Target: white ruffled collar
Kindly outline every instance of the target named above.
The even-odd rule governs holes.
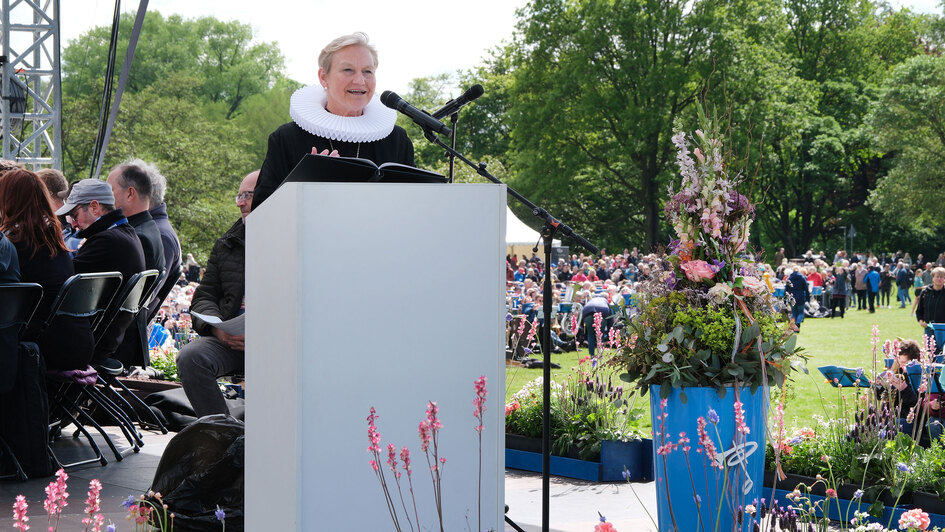
[[[360,117],[347,117],[331,114],[326,110],[327,94],[324,88],[317,84],[301,88],[294,92],[290,100],[290,116],[302,129],[314,135],[345,142],[373,142],[387,137],[392,131],[396,121],[396,111],[383,105],[375,94]]]

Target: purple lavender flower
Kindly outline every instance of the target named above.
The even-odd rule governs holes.
[[[853,499],[856,500],[860,499],[864,495],[864,491],[862,489],[858,489],[854,492],[853,497]]]
[[[221,509],[218,506],[215,512],[215,517],[216,517],[218,521],[223,521],[225,518],[225,512]]]
[[[130,495],[129,495],[127,499],[122,502],[122,506],[127,509],[129,509],[129,508],[136,503],[134,496]]]
[[[509,313],[507,313],[506,318],[506,322],[511,322],[512,320],[513,319],[511,314]]]
[[[718,415],[717,412],[713,409],[709,409],[707,416],[707,418],[710,423],[717,424],[720,420]]]
[[[900,461],[897,465],[898,470],[902,472],[911,472],[911,468],[905,464],[901,462]]]

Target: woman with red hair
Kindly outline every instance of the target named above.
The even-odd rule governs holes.
[[[34,317],[34,321],[41,321],[48,317],[52,304],[64,282],[74,274],[71,257],[62,237],[61,225],[51,208],[48,190],[41,179],[34,173],[27,170],[18,169],[4,173],[0,178],[0,228],[17,249],[22,282],[33,282],[43,286],[43,297]],[[24,340],[37,342],[48,369],[54,370],[85,369],[92,357],[94,342],[88,319],[61,316],[55,319],[40,339],[36,337],[38,332],[34,325],[26,331]]]

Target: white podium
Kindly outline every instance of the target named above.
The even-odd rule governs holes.
[[[438,454],[447,460],[441,477],[445,530],[477,530],[479,443],[473,411],[474,380],[485,374],[489,387],[482,440],[482,529],[503,530],[504,492],[504,271],[506,187],[497,185],[286,183],[247,218],[246,371],[247,381],[245,501],[246,530],[317,531],[393,529],[379,482],[369,464],[366,416],[374,405],[385,458],[388,443],[410,448],[417,505],[423,530],[439,530],[429,470],[417,435],[428,401],[437,401],[442,425]],[[385,472],[397,508],[403,513],[390,470]],[[405,474],[401,479],[407,507],[413,513]]]

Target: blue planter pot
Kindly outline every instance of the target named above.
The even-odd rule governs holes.
[[[752,525],[746,520],[739,526],[736,519],[746,517],[741,510],[746,504],[756,504],[763,496],[766,412],[764,403],[768,388],[760,387],[752,395],[748,386],[737,390],[749,434],[736,433],[734,409],[736,388],[728,388],[724,398],[719,398],[717,389],[699,387],[671,389],[665,409],[661,408],[660,385],[652,385],[649,390],[654,431],[653,443],[654,451],[653,464],[656,478],[659,530],[666,532],[714,531],[750,531]],[[699,417],[707,418],[710,408],[718,414],[718,424],[707,423],[706,432],[716,451],[722,468],[713,467],[699,443],[697,421]],[[680,445],[664,453],[667,444],[678,444],[681,432],[690,440],[688,454]],[[684,392],[687,400],[684,404],[680,394]]]
[[[622,480],[637,481],[653,481],[653,441],[649,439],[627,442],[606,440],[601,442],[601,481],[618,481]],[[626,479],[624,475],[625,469],[627,473]]]

